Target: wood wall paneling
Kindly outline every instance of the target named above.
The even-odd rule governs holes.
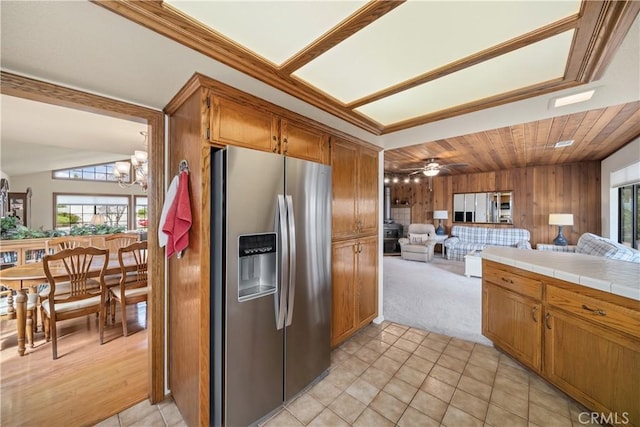
[[[424,179],[419,183],[406,183],[391,184],[391,200],[407,201],[411,208],[411,223],[433,223],[433,210],[447,209],[450,218],[442,223],[448,232],[454,224],[452,218],[454,193],[498,191],[513,191],[513,225],[495,224],[476,224],[480,226],[525,228],[531,232],[531,243],[534,248],[537,243],[551,243],[557,234],[557,227],[548,225],[548,214],[553,213],[572,213],[574,217],[574,226],[564,226],[564,234],[570,244],[576,244],[579,237],[586,232],[601,235],[600,190],[600,162],[594,161],[559,165],[535,166],[490,172],[450,176],[444,175],[433,177],[430,190],[428,180]]]

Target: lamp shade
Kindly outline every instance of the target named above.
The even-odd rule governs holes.
[[[549,214],[549,224],[552,225],[573,225],[573,214],[559,213],[552,213],[554,214]]]
[[[445,210],[438,210],[434,211],[434,219],[448,219],[448,212]]]

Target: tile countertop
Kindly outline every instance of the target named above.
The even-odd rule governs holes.
[[[640,264],[609,259],[602,257],[583,254],[518,249],[505,247],[489,247],[480,253],[482,258],[551,277],[600,290],[640,301]]]

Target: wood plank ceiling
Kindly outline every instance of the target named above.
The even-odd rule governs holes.
[[[348,97],[338,91],[334,93],[304,77],[313,75],[314,65],[332,76],[337,67],[347,74],[349,67],[392,46],[392,41],[380,42],[349,58],[353,63],[330,63],[331,67],[323,68],[318,64],[365,32],[377,31],[404,10],[410,6],[424,13],[422,27],[437,20],[452,19],[452,26],[469,17],[466,9],[454,9],[454,16],[434,15],[435,7],[451,7],[442,2],[368,1],[344,19],[336,23],[314,40],[284,60],[271,59],[254,51],[215,28],[204,24],[204,18],[228,13],[233,26],[240,27],[256,10],[226,3],[223,10],[218,2],[196,2],[190,5],[177,1],[92,0],[96,4],[148,28],[304,101],[376,135],[386,134],[504,104],[578,86],[599,79],[640,12],[640,1],[577,0],[573,9],[555,2],[523,2],[518,7],[536,12],[539,25],[503,39],[507,31],[486,46],[413,73],[410,77],[385,84],[362,95]],[[464,163],[468,165],[449,169],[448,173],[468,173],[528,166],[602,159],[639,135],[639,104],[634,103],[435,141],[426,141],[418,145],[385,151],[385,170],[393,172],[422,165],[427,158],[438,157],[441,164]],[[514,73],[503,73],[502,79],[531,67],[524,64],[534,56],[534,65],[563,49],[551,44],[552,49],[533,51],[526,50],[559,37],[565,38],[566,56],[559,56],[565,73],[499,92],[489,90],[476,98],[464,98],[464,92],[458,102],[450,103],[408,95],[414,90],[449,81],[456,77],[497,60],[505,60],[513,54],[528,52],[528,57],[519,57]],[[418,39],[417,52],[423,56],[446,51],[455,38],[466,37],[464,44],[472,45],[475,37],[505,23],[500,21],[501,13],[491,13],[482,17],[481,27],[473,31],[466,28],[456,34],[444,33],[427,41]],[[417,98],[418,107],[402,116],[403,102]],[[476,69],[464,82],[474,81],[475,88],[484,84]],[[518,16],[520,27],[531,26],[535,16]],[[553,143],[570,139],[575,141],[570,147],[553,149]],[[182,10],[183,6],[202,13],[199,20]],[[259,36],[259,28],[248,27],[246,36]],[[443,93],[461,92],[458,87],[449,86]],[[335,89],[339,87],[340,73],[334,76]],[[284,12],[290,11],[284,3],[277,6]],[[282,15],[283,22],[297,17]],[[359,76],[362,81],[375,78],[371,76]],[[284,32],[284,38],[297,38]],[[417,41],[402,39],[408,45]],[[500,83],[495,78],[491,80],[497,87]],[[299,14],[301,20],[310,17]]]

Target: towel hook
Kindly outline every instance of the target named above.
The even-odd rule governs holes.
[[[187,160],[184,160],[184,159],[180,161],[179,166],[179,173],[185,171],[189,172],[189,169]]]

